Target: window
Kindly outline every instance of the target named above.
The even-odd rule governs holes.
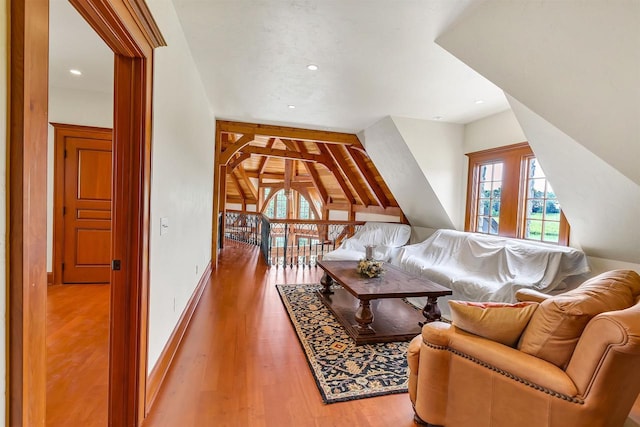
[[[287,204],[288,200],[283,190],[280,190],[272,200],[275,201],[275,217],[279,219],[287,219]]]
[[[497,235],[499,228],[499,221],[503,162],[494,162],[480,165],[476,219],[477,231],[484,233]]]
[[[309,202],[300,194],[298,194],[298,219],[315,219],[315,217],[313,213],[310,208]]]
[[[467,200],[467,211],[464,230],[494,235],[498,235],[568,245],[569,226],[561,210],[558,200],[539,163],[527,143],[523,143],[469,154],[469,176]]]
[[[287,205],[288,201],[282,189],[273,196],[264,210],[264,215],[270,218],[281,219],[287,219]],[[265,188],[265,199],[267,199],[270,193],[271,188]]]
[[[527,239],[547,242],[558,243],[560,238],[561,214],[560,207],[556,196],[543,171],[535,157],[528,157],[526,161],[527,176],[525,182],[525,192],[526,196],[524,218],[524,233],[523,237]]]
[[[274,217],[274,202],[272,198],[264,211],[265,216],[272,218]],[[266,200],[271,192],[271,188],[264,188],[264,199]]]

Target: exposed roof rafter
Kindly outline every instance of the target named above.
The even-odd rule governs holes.
[[[328,166],[330,171],[332,170],[337,172],[334,176],[347,200],[351,204],[356,204],[356,200],[351,191],[340,170],[329,152],[328,148],[323,144],[318,144],[318,147],[325,157],[329,159]]]
[[[367,193],[360,183],[356,175],[351,171],[353,170],[348,164],[345,156],[339,146],[326,146],[337,165],[340,171],[353,188],[358,196],[362,204],[366,206],[370,205],[371,203]]]
[[[261,210],[274,193],[281,188],[289,188],[296,191],[312,203],[315,215],[320,218],[331,210],[347,210],[352,220],[357,212],[365,212],[404,217],[397,205],[393,196],[374,166],[356,135],[275,126],[223,121],[216,121],[216,167],[228,171],[228,180],[232,182],[225,191],[223,186],[218,190],[228,201],[242,199],[243,206],[249,203],[257,203],[263,197],[260,188],[272,188],[273,192],[260,205]]]

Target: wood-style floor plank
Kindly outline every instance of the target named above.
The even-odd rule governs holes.
[[[276,290],[275,284],[317,283],[321,276],[321,269],[267,268],[259,257],[259,251],[241,243],[227,242],[221,253],[219,265],[202,297],[183,342],[144,426],[148,427],[191,426],[263,426],[267,427],[310,426],[380,427],[384,426],[413,427],[411,406],[407,393],[325,405],[322,400],[299,342]]]
[[[107,425],[109,319],[110,285],[57,285],[48,287],[47,314],[47,368],[46,425],[52,427],[81,426],[86,427],[103,427]]]
[[[220,263],[202,297],[181,346],[144,427],[200,427],[213,426],[246,427],[326,426],[341,427],[413,427],[411,405],[407,394],[398,394],[327,405],[323,404],[302,350],[275,288],[275,284],[317,283],[321,275],[320,269],[266,268],[257,250],[241,243],[227,242],[221,254]],[[75,426],[106,427],[107,398],[109,287],[101,285],[50,286],[48,302],[47,374],[47,427]],[[631,411],[631,418],[640,423],[640,400]]]

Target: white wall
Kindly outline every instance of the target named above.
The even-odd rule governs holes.
[[[89,91],[55,87],[49,87],[49,123],[59,123],[109,128],[113,127],[113,75],[111,85],[100,89],[104,91]],[[48,158],[47,181],[47,271],[52,272],[53,222],[53,199],[54,177],[54,126],[48,125]]]
[[[464,200],[459,197],[466,179],[458,172],[464,164],[463,145],[464,125],[427,120],[423,120],[399,117],[392,117],[397,128],[444,209],[456,229],[464,228]]]
[[[6,164],[8,100],[5,94],[0,99],[0,138],[6,142],[0,145],[0,288],[6,290],[6,201],[7,197],[6,178]],[[6,354],[6,292],[0,292],[0,354],[2,358],[0,365],[0,424],[4,423],[5,417],[6,388],[5,373],[7,355]],[[0,92],[8,94],[7,68],[8,64],[8,44],[9,18],[7,14],[8,4],[6,0],[0,0]]]
[[[150,290],[148,370],[152,369],[211,258],[212,206],[215,123],[201,80],[192,58],[171,0],[147,0],[148,5],[169,46],[156,49],[154,56],[154,96],[151,199]],[[168,232],[160,236],[160,218],[168,218],[169,224]]]
[[[427,179],[420,165],[396,125],[393,118],[386,117],[359,133],[358,137],[397,201],[412,226],[435,228],[455,228],[453,221],[439,199],[431,184]],[[412,138],[416,136],[414,132],[407,133]],[[446,143],[446,141],[439,140],[439,142]]]
[[[400,217],[391,215],[379,214],[370,213],[366,212],[356,212],[355,217],[355,221],[387,222],[394,223],[400,222]]]
[[[436,42],[564,133],[584,146],[640,186],[640,169],[636,161],[640,156],[640,101],[640,38],[637,33],[640,26],[640,2],[624,0],[598,1],[514,1],[490,0],[473,8],[461,19],[437,38]]]
[[[465,125],[463,150],[465,154],[508,145],[524,142],[526,141],[526,137],[512,110],[506,110],[506,111],[469,123]]]
[[[349,219],[349,212],[347,211],[335,210],[330,210],[328,213],[328,220],[335,221],[348,221]]]

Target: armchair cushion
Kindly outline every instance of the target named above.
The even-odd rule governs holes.
[[[522,302],[514,304],[502,303],[484,303],[450,300],[449,305],[451,309],[452,322],[456,327],[479,336],[510,346],[515,347],[522,333],[538,306],[537,302]]]
[[[574,290],[549,298],[541,303],[531,319],[520,339],[518,347],[521,351],[548,361],[563,369],[567,366],[578,340],[587,324],[591,319],[600,313],[628,308],[635,303],[635,296],[640,290],[640,281],[636,272],[625,270],[615,270],[597,276],[587,281]]]
[[[548,362],[490,340],[469,333],[455,326],[438,322],[425,324],[422,330],[423,347],[437,346],[479,365],[516,378],[568,396],[577,396],[577,389],[570,377],[561,369]]]

